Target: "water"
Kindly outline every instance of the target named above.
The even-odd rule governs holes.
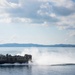
[[[6,53],[14,55],[18,54],[16,55],[21,55],[23,56],[25,54],[32,54],[33,58],[33,63],[31,63],[28,65],[13,65],[9,66],[11,65],[0,66],[0,75],[75,75],[75,48],[70,47],[72,48],[66,47],[65,48],[59,47],[50,47],[46,48],[48,47],[44,48],[33,48],[17,47],[1,47],[0,50],[0,54],[8,54]]]
[[[0,75],[75,75],[75,66],[12,66],[10,67],[0,67]]]

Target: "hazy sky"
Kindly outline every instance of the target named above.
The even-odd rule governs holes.
[[[0,0],[0,43],[29,43],[46,44],[57,44],[61,43],[70,44],[75,44],[75,0]]]

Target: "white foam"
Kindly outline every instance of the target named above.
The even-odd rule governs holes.
[[[33,59],[33,65],[49,65],[58,64],[71,63],[75,63],[75,59],[71,53],[69,52],[64,51],[63,53],[63,51],[59,52],[58,51],[54,52],[51,52],[47,50],[44,50],[40,51],[39,48],[29,48],[31,49],[25,48],[27,49],[23,49],[25,50],[20,53],[17,54],[23,56],[25,55],[23,54],[31,54]],[[32,64],[31,62],[30,64]]]

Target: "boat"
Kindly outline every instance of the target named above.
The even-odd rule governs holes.
[[[16,55],[13,56],[8,54],[4,55],[0,54],[0,64],[13,64],[18,63],[19,64],[23,64],[27,63],[27,65],[29,61],[32,61],[32,55],[26,54],[24,56]]]

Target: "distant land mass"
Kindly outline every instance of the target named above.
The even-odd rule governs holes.
[[[71,44],[61,44],[49,45],[36,44],[29,43],[31,44],[25,44],[13,43],[7,43],[5,44],[0,44],[0,47],[75,47],[75,45]]]

